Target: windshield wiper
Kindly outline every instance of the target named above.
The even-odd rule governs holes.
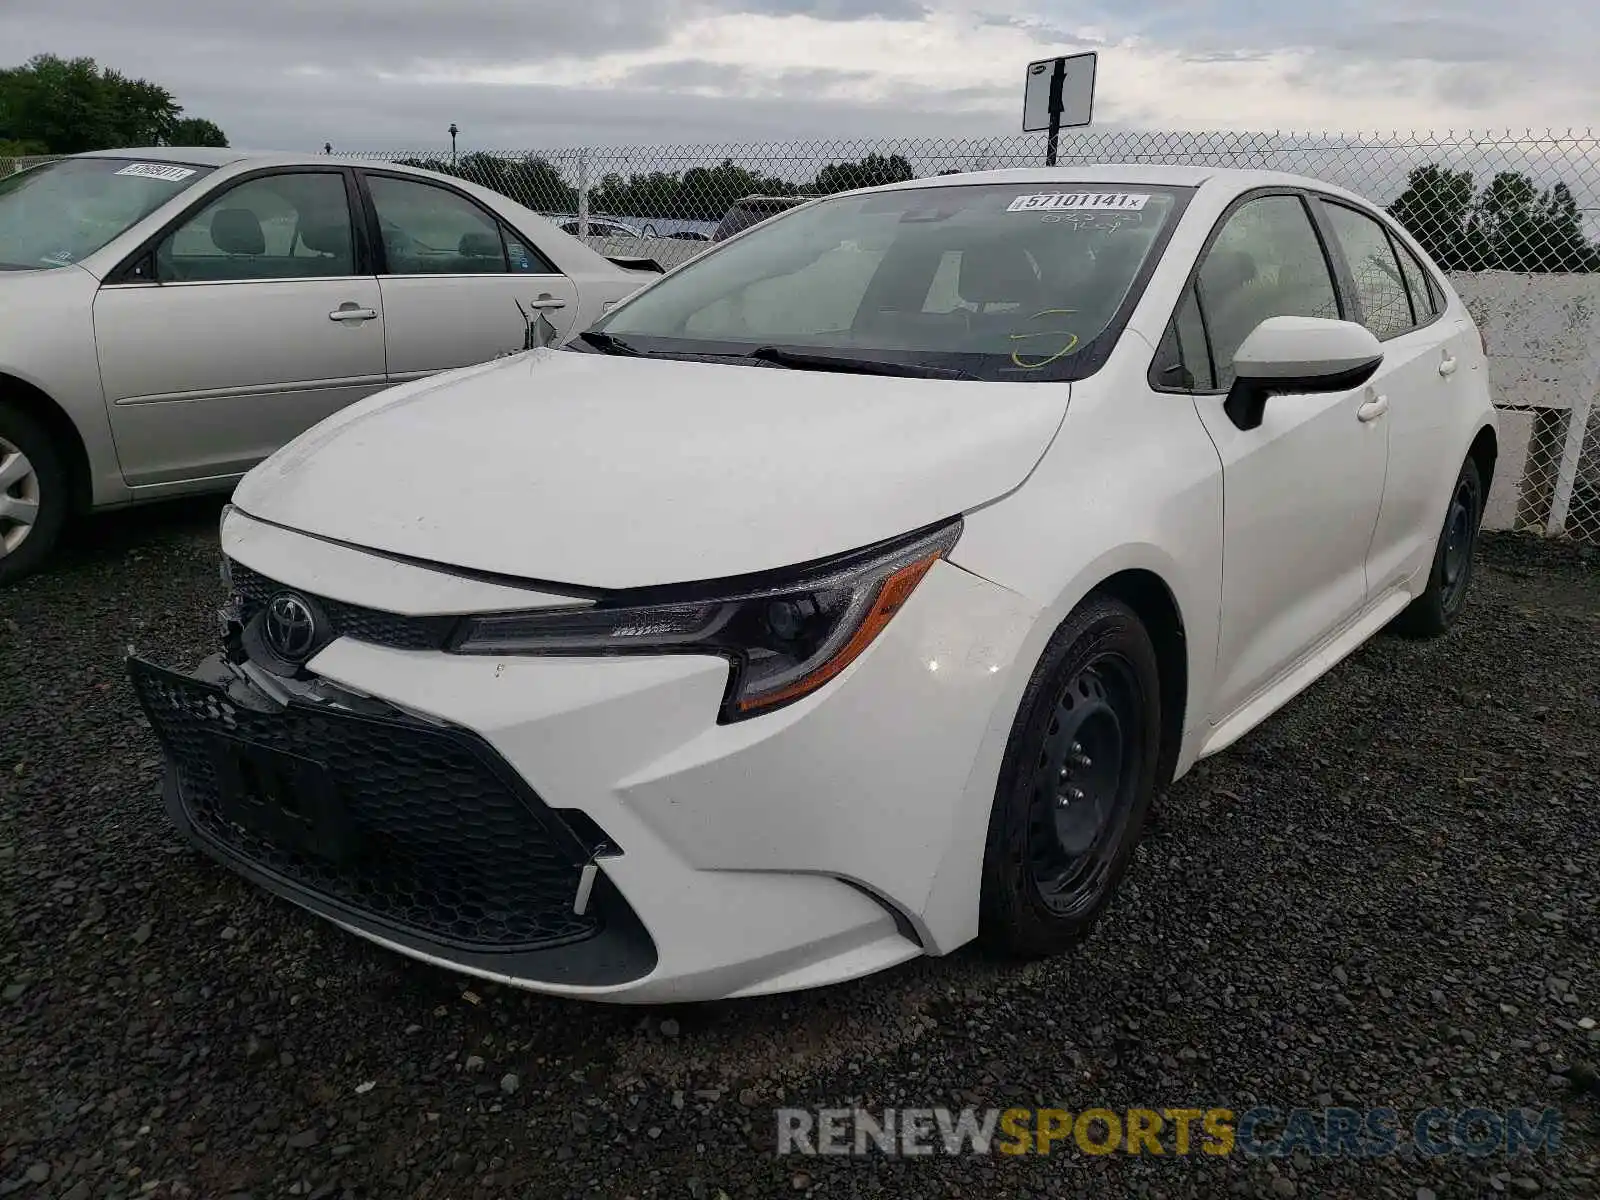
[[[877,359],[790,350],[773,346],[764,346],[748,353],[747,357],[794,369],[838,372],[897,377],[974,380],[979,377],[960,369],[937,367],[920,364],[891,362]]]
[[[586,330],[577,335],[586,343],[607,354],[630,356],[641,356],[642,352],[628,343],[610,334],[597,330]]]

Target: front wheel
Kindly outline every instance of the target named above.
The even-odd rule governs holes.
[[[1019,957],[1038,957],[1058,953],[1086,934],[1113,893],[1137,845],[1156,788],[1161,737],[1159,669],[1151,637],[1131,609],[1112,597],[1092,596],[1070,615],[1052,638],[1025,692],[1005,754],[992,812],[983,873],[980,932],[986,946]]]
[[[1447,632],[1465,605],[1470,582],[1484,504],[1482,477],[1475,461],[1470,457],[1464,462],[1453,489],[1444,524],[1438,540],[1426,588],[1395,620],[1393,629],[1402,635],[1423,638],[1437,637]]]
[[[0,400],[0,586],[26,577],[43,561],[57,541],[66,518],[68,503],[66,479],[59,456],[47,431],[27,413],[13,405]]]

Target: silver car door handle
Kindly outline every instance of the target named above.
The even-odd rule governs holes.
[[[342,322],[351,321],[362,321],[375,319],[378,315],[377,311],[369,308],[342,307],[327,314],[330,320]]]
[[[528,302],[527,307],[532,310],[556,310],[563,309],[568,305],[566,300],[547,296]]]
[[[1359,421],[1370,422],[1385,414],[1389,408],[1389,400],[1385,393],[1375,397],[1360,406],[1357,413]]]
[[[1453,356],[1445,356],[1439,364],[1438,371],[1442,377],[1448,377],[1454,374],[1457,369],[1457,359]]]

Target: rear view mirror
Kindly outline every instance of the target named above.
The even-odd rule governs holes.
[[[1259,427],[1267,398],[1272,394],[1341,392],[1357,388],[1371,378],[1383,361],[1383,348],[1374,335],[1363,326],[1350,321],[1296,316],[1274,316],[1263,321],[1246,338],[1234,357],[1235,380],[1225,402],[1225,411],[1239,429],[1246,430]]]

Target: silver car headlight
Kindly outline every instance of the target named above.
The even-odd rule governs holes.
[[[457,653],[488,655],[589,655],[687,653],[716,654],[730,659],[732,670],[720,717],[723,723],[751,717],[798,700],[828,683],[862,654],[908,600],[934,563],[949,553],[961,535],[960,519],[765,587],[704,594],[705,588],[669,588],[645,602],[604,602],[581,609],[555,609],[481,616],[468,620],[450,648]]]

